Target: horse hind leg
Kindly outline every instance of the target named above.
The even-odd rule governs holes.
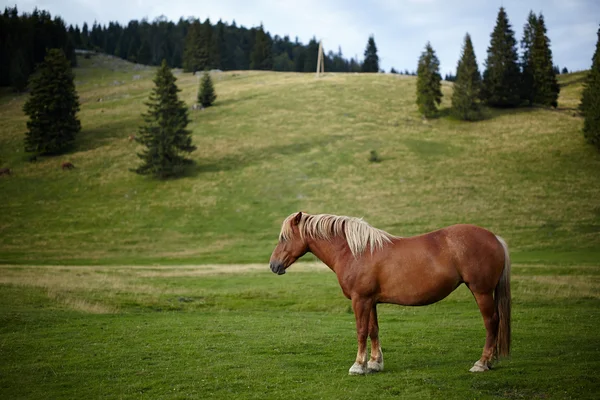
[[[367,372],[371,373],[383,371],[384,367],[383,356],[381,348],[381,344],[379,338],[379,331],[376,305],[375,303],[372,307],[369,320],[369,336],[371,340],[371,355],[369,360],[367,364]]]
[[[486,293],[473,293],[483,318],[486,330],[486,339],[484,348],[481,357],[470,370],[470,372],[483,372],[489,370],[491,367],[492,361],[495,355],[495,351],[498,328],[498,323],[499,319],[493,297],[493,292]]]

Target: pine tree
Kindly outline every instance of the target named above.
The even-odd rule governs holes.
[[[426,45],[425,50],[421,55],[419,59],[417,74],[417,103],[420,113],[427,117],[434,116],[437,110],[436,105],[440,105],[442,96],[441,87],[441,76],[439,72],[439,61],[429,42]]]
[[[518,54],[516,48],[516,41],[505,11],[502,6],[499,11],[495,28],[491,35],[491,41],[486,62],[486,69],[483,75],[482,98],[486,101],[488,105],[496,107],[514,107],[520,105],[520,90],[519,86],[521,81],[520,72],[518,64]]]
[[[319,43],[314,36],[309,42],[305,49],[304,66],[303,72],[314,72],[316,68],[318,59]]]
[[[209,73],[205,71],[202,77],[200,88],[198,94],[198,103],[202,105],[203,107],[207,107],[211,106],[217,97],[215,92],[213,83]]]
[[[76,134],[81,130],[81,125],[76,115],[79,110],[79,103],[74,83],[74,77],[69,62],[61,49],[50,49],[40,67],[37,75],[30,80],[31,95],[23,107],[25,114],[29,116],[25,141],[25,151],[37,154],[59,154],[69,149],[74,145]]]
[[[374,36],[372,35],[368,38],[368,42],[364,54],[364,61],[362,65],[362,72],[379,72],[379,58],[377,54],[377,48],[374,40]]]
[[[139,34],[134,34],[130,41],[129,48],[127,54],[127,59],[132,62],[136,62],[135,63],[139,62],[137,59],[141,45]]]
[[[584,116],[584,125],[583,130],[584,136],[587,142],[593,145],[600,151],[600,27],[597,33],[597,42],[595,52],[592,59],[592,66],[586,80],[581,102],[580,108]]]
[[[26,89],[29,73],[29,67],[24,58],[22,49],[18,48],[15,55],[10,62],[10,83],[14,91],[18,92],[22,92]]]
[[[549,40],[546,34],[546,29],[544,19],[541,13],[538,18],[534,31],[533,45],[531,49],[530,65],[533,81],[533,95],[532,97],[533,103],[550,106],[557,107],[557,100],[560,89],[556,77],[556,72],[553,65],[552,58],[552,53],[550,49]]]
[[[149,40],[145,39],[144,39],[140,48],[137,54],[137,63],[145,65],[150,65],[152,60],[152,57]]]
[[[214,62],[215,51],[213,47],[212,32],[212,26],[209,18],[208,17],[202,25],[201,24],[199,43],[200,41],[199,58],[199,70],[204,70],[213,68]]]
[[[225,25],[220,19],[216,26],[214,35],[213,36],[213,49],[214,55],[213,59],[214,63],[213,68],[224,70],[230,63],[229,50],[228,52],[227,43],[225,39]]]
[[[202,62],[201,48],[202,26],[197,19],[190,24],[185,40],[185,45],[183,57],[183,68],[185,72],[195,72],[204,69],[200,67]]]
[[[256,31],[254,47],[251,54],[250,61],[250,69],[255,70],[272,70],[273,66],[273,60],[271,50],[271,44],[269,38],[265,33],[262,24]]]
[[[89,49],[89,32],[87,22],[84,22],[82,29],[81,36],[81,45],[83,49]]]
[[[145,123],[139,130],[139,134],[136,141],[146,147],[138,156],[144,163],[133,171],[143,175],[150,175],[156,178],[165,178],[179,175],[183,173],[186,165],[190,164],[191,160],[184,158],[184,153],[192,153],[196,148],[191,141],[191,132],[186,129],[189,121],[187,108],[184,102],[179,100],[177,93],[181,90],[175,85],[176,80],[164,59],[154,79],[155,86],[147,102],[148,112],[142,116]]]
[[[481,118],[479,101],[481,86],[481,78],[476,59],[470,35],[466,33],[462,54],[457,67],[457,74],[454,86],[452,98],[452,106],[453,114],[461,119],[472,121]]]
[[[521,83],[521,99],[532,105],[534,96],[532,62],[531,58],[535,32],[538,22],[537,16],[530,10],[527,21],[527,22],[524,26],[523,36],[521,42],[522,53],[521,60],[521,68],[522,72]]]

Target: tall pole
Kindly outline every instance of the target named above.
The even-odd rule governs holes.
[[[319,43],[318,56],[316,74],[317,79],[322,71],[323,74],[324,72],[324,61],[322,43],[322,39]]]

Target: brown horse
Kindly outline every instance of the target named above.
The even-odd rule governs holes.
[[[394,236],[373,227],[361,219],[351,217],[330,215],[311,215],[298,212],[284,219],[278,243],[270,259],[270,268],[275,274],[284,274],[287,268],[307,252],[311,252],[335,272],[344,295],[351,299],[356,321],[358,348],[356,361],[349,370],[350,375],[383,371],[383,358],[378,334],[377,303],[389,303],[411,306],[432,304],[445,298],[463,282],[473,294],[483,317],[487,335],[481,358],[471,367],[470,372],[481,372],[489,369],[495,356],[508,356],[510,349],[510,260],[507,246],[503,239],[484,229],[473,225],[455,225],[422,235],[404,238]],[[371,357],[367,359],[367,335],[371,340]]]
[[[11,175],[11,171],[10,168],[1,168],[0,171],[0,176],[6,175],[9,176]]]

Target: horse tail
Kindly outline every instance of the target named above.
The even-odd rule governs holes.
[[[504,268],[499,281],[495,288],[494,295],[494,300],[499,319],[496,342],[496,354],[500,356],[507,356],[510,354],[511,336],[511,299],[510,280],[511,262],[507,244],[501,237],[497,236],[496,237],[504,249]]]

